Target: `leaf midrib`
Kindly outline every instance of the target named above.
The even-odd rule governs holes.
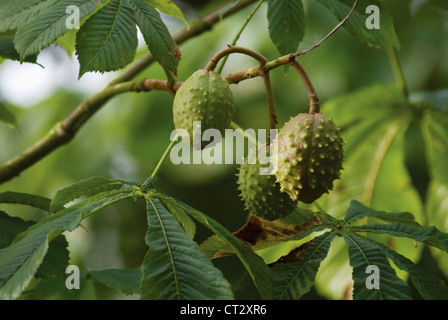
[[[368,258],[365,254],[361,247],[351,238],[349,233],[344,233],[344,236],[348,238],[356,247],[362,255],[368,266],[370,266],[371,265]],[[380,295],[381,300],[385,300],[384,296],[381,290],[381,288],[377,289],[376,289]]]
[[[286,292],[292,285],[292,284],[298,276],[303,270],[307,264],[305,263],[303,263],[300,269],[298,269],[295,275],[291,280],[286,287],[279,296],[280,298],[278,299],[282,299]],[[328,233],[327,237],[323,240],[321,242],[315,249],[309,257],[311,259],[321,247],[327,240],[328,239],[335,234],[336,231],[333,231]]]
[[[86,65],[86,70],[88,70],[92,62],[98,57],[100,52],[102,51],[106,44],[109,40],[111,36],[117,22],[121,9],[123,0],[119,0],[119,6],[116,12],[116,14],[113,22],[111,26],[110,31],[107,36],[102,43],[100,48],[98,49],[96,53],[90,60]]]
[[[168,238],[164,228],[164,225],[157,208],[150,197],[147,197],[147,199],[150,203],[153,208],[159,222],[167,248],[167,249],[171,263],[171,266],[173,271],[175,287],[176,287],[176,291],[177,299],[180,300],[180,293],[177,276],[177,271],[174,262],[174,260],[172,252]]]
[[[370,204],[372,199],[378,176],[378,174],[383,164],[386,155],[393,141],[401,127],[399,123],[394,123],[394,125],[390,126],[378,148],[368,174],[366,180],[367,181],[365,185],[366,189],[364,192],[364,202],[368,207]]]

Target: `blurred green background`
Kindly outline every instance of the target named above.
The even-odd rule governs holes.
[[[93,176],[117,178],[129,181],[142,182],[150,175],[169,143],[170,134],[174,127],[172,121],[172,96],[168,93],[155,91],[147,93],[128,93],[115,98],[105,105],[79,132],[73,141],[53,153],[9,182],[0,185],[0,191],[20,191],[52,198],[56,191],[76,181]],[[55,123],[65,118],[81,101],[102,88],[113,78],[114,74],[88,74],[78,81],[76,57],[69,57],[62,48],[52,47],[42,51],[38,61],[43,67],[6,61],[0,65],[0,97],[17,117],[18,129],[0,125],[0,162],[4,163],[33,144],[50,130]],[[408,88],[412,92],[439,90],[448,87],[448,25],[447,12],[428,5],[429,1],[401,1],[383,1],[394,19],[395,28],[401,44],[398,54]],[[70,243],[71,263],[87,269],[132,268],[139,266],[147,249],[144,239],[147,224],[144,203],[128,201],[103,210],[83,223],[83,227],[67,235]],[[340,29],[318,49],[300,58],[312,81],[325,111],[325,104],[333,99],[377,83],[394,83],[395,79],[386,52],[361,44],[344,29]],[[161,190],[208,214],[233,232],[244,224],[246,217],[238,194],[236,182],[237,165],[174,165],[167,159],[153,183]],[[182,56],[177,77],[182,81],[199,68],[204,67],[213,54],[231,42],[253,6],[217,24],[212,30],[190,40],[180,46]],[[260,77],[231,86],[237,105],[236,123],[245,128],[267,128],[269,122],[263,82]],[[276,68],[271,75],[280,126],[292,116],[308,110],[308,98],[300,79],[292,68]],[[331,255],[343,258],[330,260],[323,267],[322,278],[308,298],[343,298],[350,286],[350,271],[342,245],[336,245]],[[253,18],[237,44],[256,50],[271,60],[280,56],[269,38],[265,3]],[[309,48],[333,28],[338,22],[327,10],[315,1],[304,1],[306,12],[306,35],[299,49]],[[226,1],[211,1],[205,6],[202,1],[177,1],[190,22]],[[235,258],[226,258],[214,262],[221,267],[228,279],[233,283],[241,276],[243,268]],[[224,68],[223,75],[243,70],[256,65],[255,61],[240,55],[232,55]],[[0,210],[27,219],[37,220],[45,216],[42,212],[10,205],[1,205]],[[164,80],[165,75],[160,66],[154,64],[139,76]],[[185,26],[181,21],[162,16],[173,35]],[[88,297],[105,298],[118,297],[100,287]],[[199,244],[211,234],[199,226],[196,239]],[[422,262],[434,267],[433,259],[426,250]],[[448,219],[444,218],[438,228],[448,233]],[[383,206],[380,210],[395,210]],[[141,52],[147,51],[142,43]],[[420,253],[412,258],[419,260]]]

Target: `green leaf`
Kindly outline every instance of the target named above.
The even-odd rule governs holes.
[[[3,0],[0,9],[0,33],[6,31],[14,29],[24,24],[44,10],[59,0],[48,0],[44,1],[40,0]]]
[[[345,233],[344,238],[348,247],[350,265],[354,268],[352,275],[354,282],[353,298],[357,300],[406,300],[411,299],[410,292],[410,288],[396,275],[395,270],[391,267],[387,258],[376,243],[362,236],[351,233]],[[368,277],[372,275],[367,270],[367,266],[377,266],[379,273],[379,279],[378,277],[379,288],[367,288]]]
[[[126,270],[116,269],[106,269],[102,270],[93,270],[89,271],[92,278],[101,283],[117,291],[126,295],[130,295],[138,293],[142,274],[139,269],[130,269]]]
[[[0,40],[0,57],[3,57],[7,59],[23,62],[37,63],[37,55],[29,56],[24,59],[21,58],[19,54],[16,50],[14,44],[14,39],[2,38]],[[1,102],[0,105],[0,120],[17,128],[17,125],[15,119],[12,113],[8,110],[6,108]]]
[[[444,284],[443,280],[436,278],[433,274],[429,274],[424,270],[410,260],[398,253],[393,250],[382,244],[377,244],[384,253],[385,253],[388,258],[392,260],[395,265],[402,270],[408,272],[411,281],[419,293],[424,299],[429,300],[448,300],[448,287]]]
[[[80,289],[71,290],[67,289],[65,281],[66,281],[67,274],[63,277],[57,277],[41,279],[37,284],[35,288],[35,293],[38,299],[44,300],[75,300],[77,299],[82,300],[93,299],[91,298],[85,298],[85,291],[91,290],[92,279],[88,278],[89,274],[87,270],[82,270],[79,275],[79,283]]]
[[[4,104],[0,102],[0,122],[2,122],[12,127],[17,128],[17,123],[16,119],[14,115]],[[8,41],[8,39],[0,39],[0,56],[2,56],[2,45],[4,42],[4,40]],[[7,57],[5,57],[9,59],[11,58]]]
[[[148,48],[154,57],[156,61],[160,63],[163,67],[176,74],[180,58],[180,52],[178,47],[172,38],[167,28],[161,19],[159,14],[156,10],[142,2],[141,0],[131,0],[131,4],[135,11],[135,15],[137,23],[142,33]]]
[[[146,241],[150,248],[144,260],[142,267],[141,299],[181,300],[216,299],[233,299],[233,294],[227,281],[222,274],[200,250],[197,244],[187,236],[180,225],[158,200],[147,197],[148,229]]]
[[[274,299],[285,300],[297,300],[311,289],[314,283],[320,264],[327,256],[331,243],[335,236],[335,232],[331,231],[319,236],[297,248],[291,251],[288,255],[283,257],[276,262],[270,265],[272,268],[274,288]]]
[[[66,290],[65,279],[58,277],[48,278],[42,279],[36,284],[35,290],[36,296],[40,299],[51,300],[49,299],[53,298],[59,293]],[[80,285],[82,288],[81,278],[80,280]],[[70,290],[73,291],[80,291],[78,290]]]
[[[312,233],[323,229],[329,226],[328,220],[330,216],[327,216],[304,209],[297,208],[294,212],[283,218],[270,221],[255,216],[251,216],[244,226],[232,234],[250,246],[254,250],[259,250],[292,240],[299,240]],[[219,236],[215,235],[210,237],[200,245],[201,249],[212,259],[229,255],[235,253]]]
[[[2,211],[0,211],[0,249],[7,247],[10,245],[18,234],[24,231],[34,223],[30,221],[25,221],[21,218],[9,216],[9,215]]]
[[[383,48],[394,47],[398,49],[400,48],[400,44],[396,34],[392,18],[386,8],[377,0],[372,0],[368,1],[359,1],[357,6],[351,16],[344,24],[344,26],[353,36],[367,45],[378,48]],[[341,21],[348,15],[354,2],[353,0],[317,0],[318,2],[331,11],[336,18]],[[366,14],[366,8],[371,5],[378,6],[379,12],[378,19],[380,19],[380,24],[379,29],[374,28],[369,30],[366,26],[366,21],[370,14]]]
[[[319,199],[319,204],[334,216],[343,219],[347,209],[354,199],[365,205],[372,211],[371,215],[376,219],[385,211],[382,221],[418,225],[417,221],[424,221],[423,208],[420,198],[413,185],[404,164],[405,155],[404,150],[405,132],[413,115],[414,111],[397,85],[386,83],[377,83],[336,98],[323,105],[321,110],[334,120],[337,126],[341,128],[341,134],[345,141],[344,150],[345,159],[341,179],[336,181],[333,191]],[[322,262],[325,266],[317,276],[317,286],[319,290],[336,299],[343,298],[344,288],[338,286],[336,279],[347,285],[345,274],[341,271],[348,268],[345,245],[338,240],[332,246],[333,251],[339,245],[337,253],[330,252],[329,258]],[[401,248],[412,246],[411,242],[406,239],[393,238],[393,243]],[[410,251],[410,258],[418,257],[421,247]],[[381,208],[381,211],[374,209],[370,208]],[[409,212],[413,213],[412,217]]]
[[[411,226],[419,227],[420,225],[415,221],[415,217],[409,212],[392,213],[387,213],[383,211],[377,211],[365,206],[361,203],[355,200],[352,200],[346,214],[344,221],[345,225],[350,224],[365,217],[374,217],[382,220],[386,222],[394,223],[395,222]]]
[[[73,5],[79,7],[79,16],[80,20],[94,11],[98,5],[98,0],[63,0],[48,8],[37,16],[26,23],[19,26],[16,35],[14,42],[17,50],[22,58],[36,54],[53,43],[61,36],[69,30],[66,25],[66,22],[70,15],[71,14],[66,12],[68,6]]]
[[[404,162],[414,187],[419,194],[422,202],[425,203],[428,190],[431,178],[430,175],[426,152],[427,149],[421,126],[422,120],[422,115],[417,109],[414,117],[411,121],[405,133],[405,155]]]
[[[270,0],[268,3],[267,17],[269,26],[269,34],[272,41],[280,53],[280,54],[284,55],[295,52],[297,51],[298,47],[304,36],[305,30],[305,15],[302,0]]]
[[[234,292],[236,301],[237,300],[260,300],[260,296],[256,288],[252,279],[247,271],[246,271],[241,278],[236,284],[234,287]]]
[[[74,52],[75,52],[76,40],[76,29],[71,29],[62,36],[59,37],[55,42],[56,45],[64,49],[67,53],[70,58],[72,57]]]
[[[189,26],[188,20],[185,17],[182,11],[181,10],[173,1],[169,0],[141,0],[144,2],[148,5],[158,10],[167,15],[172,16],[181,20],[184,21],[187,26]]]
[[[178,206],[170,200],[160,199],[163,204],[174,217],[177,221],[183,228],[187,234],[193,240],[196,232],[196,226],[194,222],[190,216],[180,207]]]
[[[402,223],[394,223],[392,224],[372,224],[359,226],[350,228],[352,231],[361,232],[386,233],[398,237],[405,237],[413,239],[417,241],[426,243],[442,250],[448,252],[448,234],[440,231],[435,226],[429,227],[419,227],[401,224]]]
[[[361,121],[366,122],[377,122],[377,118],[382,119],[390,114],[392,114],[394,110],[398,108],[402,109],[407,103],[405,98],[401,90],[396,84],[390,83],[376,83],[346,94],[341,95],[329,101],[322,106],[323,111],[329,114],[335,122],[342,130],[351,129],[362,124]],[[354,112],[357,110],[362,110],[362,112]],[[345,146],[350,148],[350,145]]]
[[[265,299],[267,300],[272,299],[272,285],[271,272],[263,260],[249,247],[219,223],[205,214],[185,204],[178,200],[163,196],[160,198],[165,198],[172,199],[177,205],[181,207],[191,216],[221,238],[237,256],[246,268],[260,295],[261,299]]]
[[[428,161],[432,179],[442,183],[448,186],[448,171],[446,168],[446,160],[448,157],[448,116],[438,111],[430,110],[427,114],[422,125],[426,144],[428,148]]]
[[[355,199],[369,206],[380,206],[389,212],[400,211],[412,211],[418,221],[422,216],[422,205],[418,194],[413,187],[408,173],[404,165],[404,135],[414,111],[408,103],[396,85],[384,84],[376,84],[336,99],[322,106],[322,111],[332,118],[337,126],[342,127],[341,134],[345,141],[344,150],[345,159],[341,179],[336,181],[334,189],[328,196],[324,196],[322,200],[328,199],[325,208],[338,216],[344,213],[351,200]]]
[[[39,243],[33,246],[20,244],[0,250],[0,265],[2,269],[0,271],[0,300],[7,300],[16,299],[26,287],[36,272],[44,257],[48,249],[48,241],[40,241]],[[25,257],[20,260],[19,257]]]
[[[18,297],[31,280],[41,264],[48,250],[50,241],[53,240],[64,231],[71,231],[78,227],[82,219],[107,206],[117,202],[134,196],[133,192],[114,191],[110,191],[87,199],[77,204],[41,220],[16,237],[11,246],[0,250],[0,300],[5,299],[14,299]]]
[[[124,67],[134,59],[138,43],[134,14],[127,0],[111,0],[108,4],[97,12],[88,20],[83,25],[77,34],[76,47],[80,67],[79,78],[85,73],[91,71],[97,71],[101,72],[114,71]]]
[[[60,235],[50,242],[49,248],[42,263],[37,271],[35,276],[39,278],[47,278],[56,276],[59,277],[65,277],[66,273],[65,272],[70,260],[68,248],[68,243],[66,238],[64,235]]]
[[[67,248],[68,244],[64,236],[60,235],[55,240],[50,243],[49,249],[45,257],[36,274],[37,277],[64,276],[66,267],[68,265],[69,255]],[[19,218],[10,216],[5,213],[0,211],[0,249],[10,246],[18,234],[23,232],[36,222],[31,221],[25,221]]]
[[[104,192],[119,189],[123,187],[127,188],[121,180],[103,178],[103,177],[94,176],[77,182],[65,188],[58,191],[52,201],[50,206],[51,212],[56,212],[64,208],[64,206],[70,202],[83,196],[92,196]]]
[[[21,204],[30,206],[41,209],[46,211],[50,211],[50,204],[51,200],[47,198],[41,196],[24,193],[7,191],[7,192],[0,193],[0,203]]]

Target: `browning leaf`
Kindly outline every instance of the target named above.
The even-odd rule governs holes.
[[[287,255],[283,256],[280,258],[275,262],[269,265],[271,267],[278,264],[283,264],[295,262],[302,260],[303,257],[309,247],[311,247],[314,242],[314,239],[310,241],[305,243],[289,252]]]
[[[318,214],[308,210],[298,210],[284,218],[271,221],[260,218],[252,215],[243,227],[237,231],[233,233],[236,237],[249,244],[256,250],[272,246],[281,242],[288,240],[297,240],[302,238],[312,232],[324,228],[322,217]]]
[[[285,241],[294,240],[298,240],[308,235],[313,232],[323,230],[326,226],[326,218],[320,214],[309,210],[299,209],[284,218],[271,221],[267,220],[251,215],[246,224],[232,234],[250,246],[254,250],[258,250],[276,245]],[[206,240],[200,245],[201,249],[209,258],[213,259],[226,256],[233,254],[232,250],[217,236],[212,236]]]

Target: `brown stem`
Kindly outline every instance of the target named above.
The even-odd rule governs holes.
[[[309,113],[320,113],[319,99],[311,82],[306,72],[302,66],[297,60],[294,60],[290,62],[290,63],[299,74],[303,82],[309,97]]]
[[[310,48],[296,53],[292,54],[293,58],[310,52],[318,47],[332,35],[346,22],[354,11],[358,3],[358,0],[355,0],[353,5],[347,16],[340,22],[323,38],[317,43]]]
[[[265,65],[268,61],[265,57],[257,52],[254,51],[244,47],[236,46],[228,46],[228,47],[217,52],[210,60],[207,64],[204,69],[209,70],[214,70],[219,60],[233,53],[238,53],[245,54],[252,57],[258,61],[260,62],[260,66],[261,66]]]
[[[244,47],[236,46],[228,46],[228,47],[216,53],[210,60],[207,64],[204,69],[207,70],[214,70],[218,63],[220,59],[224,58],[233,53],[240,53],[248,55],[257,60],[260,64],[258,68],[261,70],[269,61],[262,55],[254,51]],[[275,105],[269,71],[265,71],[260,74],[263,77],[265,88],[270,120],[269,125],[269,129],[276,129],[277,123],[277,117]],[[268,138],[268,146],[270,139],[270,132]]]
[[[269,72],[264,72],[262,76],[264,81],[265,88],[267,101],[268,103],[269,114],[270,120],[269,129],[276,129],[277,125],[277,117],[275,105],[274,100],[272,87],[270,79],[270,75]],[[268,144],[269,146],[270,138],[270,133],[268,136]]]

